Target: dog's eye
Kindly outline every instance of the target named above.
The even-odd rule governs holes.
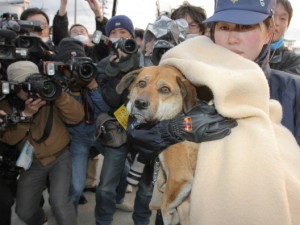
[[[141,81],[138,82],[138,85],[140,88],[144,88],[146,86],[146,82],[141,80]]]
[[[161,93],[166,94],[170,93],[170,91],[171,91],[169,87],[163,86],[165,87],[163,87],[160,89]]]

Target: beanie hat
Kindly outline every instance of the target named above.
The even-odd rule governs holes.
[[[133,24],[131,20],[131,19],[124,15],[117,15],[119,16],[114,16],[107,22],[105,31],[107,36],[109,36],[112,30],[116,29],[117,28],[121,28],[125,29],[130,33],[133,38],[135,37],[135,33]]]
[[[56,62],[57,61],[64,62],[64,63],[70,60],[72,56],[72,53],[75,53],[75,57],[86,57],[85,50],[83,44],[79,41],[73,38],[65,38],[59,43],[57,51],[59,51],[58,52],[54,58]]]
[[[216,0],[215,3],[215,10],[213,15],[204,21],[204,23],[219,22],[219,21],[237,24],[246,25],[257,24],[261,22],[274,14],[276,6],[276,0],[236,0],[232,1],[226,0]]]
[[[20,83],[24,82],[28,76],[29,77],[32,74],[40,73],[37,65],[30,61],[18,61],[9,65],[7,69],[7,80],[10,81],[16,81]]]

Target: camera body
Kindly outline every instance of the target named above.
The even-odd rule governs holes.
[[[40,97],[41,98],[47,101],[52,101],[56,99],[60,96],[62,92],[62,88],[58,80],[52,79],[49,77],[39,74],[32,74],[27,78],[25,82],[21,83],[21,88],[29,94],[29,97],[35,99]]]
[[[128,54],[132,54],[137,52],[138,48],[138,46],[135,40],[134,39],[130,39],[120,38],[119,40],[113,43],[112,43],[111,47],[113,51],[117,53],[117,49],[119,49],[125,53]]]
[[[3,13],[0,17],[0,27],[1,29],[5,29],[12,30],[16,32],[25,31],[32,31],[39,32],[46,28],[42,25],[40,21],[34,20],[30,21],[24,20],[18,20],[18,16],[16,13],[12,13],[6,12],[8,13]]]
[[[16,94],[17,93],[21,90],[28,92],[30,98],[31,98],[35,99],[40,97],[41,98],[47,101],[51,101],[56,99],[61,95],[62,91],[62,87],[59,82],[58,80],[39,74],[31,74],[26,80],[26,81],[21,83],[4,81],[0,81],[0,95]]]
[[[22,116],[17,113],[13,113],[15,114],[1,115],[0,116],[0,117],[2,120],[3,121],[0,126],[0,130],[4,129],[6,127],[16,125],[18,123],[27,123],[31,121],[31,117]]]
[[[51,76],[55,75],[56,74],[60,74],[66,70],[71,72],[72,74],[72,78],[75,78],[76,82],[78,82],[80,86],[85,86],[92,81],[95,77],[97,73],[96,63],[93,63],[92,59],[88,57],[72,57],[69,61],[65,63],[61,62],[51,61],[47,61],[43,62],[43,70],[44,74]]]
[[[40,31],[45,28],[40,21],[34,21],[18,20],[17,14],[13,13],[5,13],[0,16],[0,59],[7,60],[15,60],[26,59],[30,58],[30,53],[38,53],[43,49],[50,50],[48,46],[42,42],[39,37],[23,35],[19,34],[31,31]]]
[[[171,43],[165,40],[157,40],[154,45],[152,53],[151,60],[154,65],[158,65],[161,59],[161,58],[165,52],[166,52],[170,49],[174,47],[175,46]]]
[[[48,46],[44,43],[42,41],[39,37],[22,35],[17,37],[17,38],[12,40],[8,40],[11,44],[6,44],[6,40],[0,41],[0,59],[9,60],[15,60],[29,59],[32,53],[38,53],[42,51],[42,49],[49,50],[50,50]],[[0,34],[0,40],[1,38],[1,32]]]

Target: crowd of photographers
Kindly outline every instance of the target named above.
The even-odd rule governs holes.
[[[116,117],[121,124],[123,115],[117,114],[127,102],[127,90],[119,95],[115,89],[122,77],[127,73],[144,66],[157,65],[165,52],[188,38],[205,34],[207,27],[201,22],[206,19],[205,11],[200,7],[186,5],[177,9],[171,16],[162,15],[146,27],[141,45],[135,39],[136,33],[131,19],[124,15],[115,16],[109,19],[105,18],[97,0],[86,0],[94,14],[96,31],[91,39],[85,26],[76,23],[69,28],[67,12],[67,0],[61,0],[61,4],[52,22],[52,36],[50,36],[50,23],[48,15],[40,9],[32,8],[27,9],[19,16],[13,12],[6,12],[0,16],[0,97],[0,213],[0,222],[7,225],[11,223],[11,208],[16,198],[16,212],[19,218],[29,225],[43,225],[47,218],[43,210],[43,190],[48,189],[51,207],[58,225],[77,224],[77,207],[84,190],[89,157],[92,149],[97,149],[104,157],[99,183],[97,187],[95,215],[97,225],[108,225],[112,223],[114,213],[118,204],[122,204],[124,200],[127,184],[138,185],[132,217],[135,224],[149,224],[151,213],[149,206],[153,189],[152,177],[154,161],[149,162],[142,171],[129,170],[128,157],[131,152],[131,159],[135,158],[136,153],[128,141],[113,147],[98,139],[99,130],[97,126],[99,115],[104,113],[110,117]],[[161,224],[159,215],[156,224]],[[101,127],[101,131],[105,134],[105,127]],[[124,130],[120,124],[118,129]],[[138,176],[136,172],[143,174]]]
[[[120,96],[114,90],[116,85],[124,74],[146,64],[137,49],[143,49],[135,40],[135,31],[131,20],[126,16],[115,16],[109,20],[104,17],[98,1],[92,0],[87,1],[95,15],[96,31],[91,39],[85,27],[80,24],[74,24],[68,29],[69,25],[66,8],[68,0],[63,0],[53,20],[51,37],[49,16],[42,9],[32,8],[24,10],[20,16],[13,12],[5,12],[0,19],[0,58],[1,68],[0,95],[1,151],[0,166],[1,170],[0,195],[1,223],[9,225],[11,217],[11,208],[16,198],[16,213],[21,220],[30,225],[44,224],[47,220],[43,210],[43,190],[48,189],[50,202],[57,224],[76,224],[77,206],[85,186],[88,159],[93,145],[104,157],[100,181],[96,194],[96,204],[95,215],[97,224],[111,224],[115,210],[115,206],[123,204],[127,185],[126,178],[129,170],[128,155],[130,148],[128,142],[115,149],[96,143],[96,120],[101,112],[114,117],[114,111],[126,103],[126,93]],[[148,224],[151,213],[148,207],[151,198],[152,184],[146,179],[140,186],[137,195],[133,217],[136,224]],[[155,27],[151,27],[147,33],[148,41],[154,44],[157,37],[166,36],[165,40],[157,46],[156,60],[148,59],[147,65],[157,64],[163,52],[183,40],[187,26],[177,24],[175,30],[176,41],[172,39],[172,33],[164,32],[153,35]],[[167,22],[164,29],[174,26],[171,19],[163,17],[157,28]]]
[[[189,25],[182,20],[176,22],[163,15],[157,22],[148,26],[145,35],[147,46],[135,41],[135,30],[131,20],[126,16],[114,16],[109,20],[104,17],[98,1],[92,0],[87,1],[95,16],[96,31],[91,39],[86,28],[80,24],[74,24],[68,30],[67,0],[61,0],[61,5],[53,20],[51,37],[49,16],[42,9],[30,8],[23,11],[19,18],[14,12],[8,12],[1,15],[0,42],[1,82],[0,89],[1,99],[0,104],[1,110],[1,182],[1,212],[5,212],[1,220],[10,225],[11,207],[16,197],[16,213],[24,223],[34,225],[43,224],[47,219],[42,209],[43,203],[42,192],[47,188],[49,193],[51,206],[58,224],[76,224],[77,206],[85,186],[88,159],[91,147],[95,146],[104,157],[100,179],[96,194],[96,204],[95,215],[97,224],[111,224],[115,210],[115,206],[123,203],[127,185],[126,179],[129,169],[127,156],[131,149],[128,142],[114,149],[96,142],[96,120],[100,113],[106,113],[112,117],[118,108],[126,103],[126,92],[121,96],[115,92],[115,87],[124,74],[141,66],[158,64],[160,58],[165,51],[184,40]],[[148,224],[151,213],[148,206],[151,198],[152,186],[151,179],[145,179],[139,183],[133,218],[136,224]]]

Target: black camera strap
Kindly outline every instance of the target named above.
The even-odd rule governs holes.
[[[42,137],[41,137],[38,139],[34,139],[31,134],[30,132],[31,137],[36,143],[40,144],[46,140],[49,136],[50,132],[52,128],[53,122],[53,104],[54,103],[50,102],[50,110],[48,118],[46,124]]]

